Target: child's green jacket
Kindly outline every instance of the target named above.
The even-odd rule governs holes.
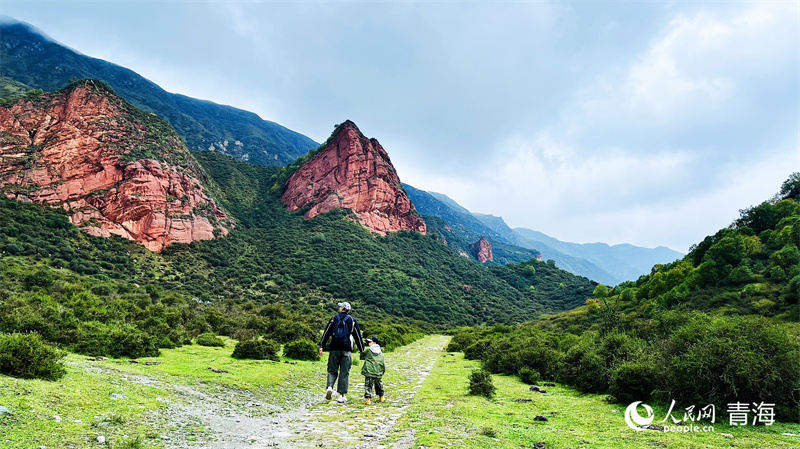
[[[381,378],[385,372],[385,363],[384,356],[379,345],[378,344],[374,344],[365,349],[360,355],[361,360],[363,363],[361,374],[367,377],[374,377]]]

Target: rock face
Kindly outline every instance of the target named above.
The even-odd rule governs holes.
[[[286,182],[281,202],[291,211],[309,208],[305,215],[306,219],[336,209],[351,209],[360,223],[369,230],[382,235],[402,230],[416,231],[425,234],[426,226],[402,186],[388,155],[376,139],[367,139],[351,121],[346,121],[339,126],[318,153],[296,171]]]
[[[134,108],[115,95],[101,82],[87,80],[76,83],[58,92],[20,100],[8,107],[0,107],[0,190],[8,197],[62,208],[70,213],[71,222],[94,235],[107,237],[116,234],[138,242],[155,252],[175,242],[188,243],[227,234],[230,224],[226,215],[203,191],[201,180],[205,180],[205,173],[188,152],[179,137],[163,120]]]
[[[479,241],[469,246],[473,254],[477,259],[480,263],[484,263],[488,261],[493,261],[492,247],[490,243],[484,235]]]

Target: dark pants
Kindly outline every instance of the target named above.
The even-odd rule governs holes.
[[[372,398],[372,392],[374,386],[375,393],[379,396],[384,396],[384,391],[381,378],[377,377],[365,377],[365,383],[364,381],[365,389],[365,398]]]
[[[327,370],[327,387],[333,387],[336,382],[338,376],[337,393],[344,395],[348,393],[349,377],[352,361],[351,351],[334,350],[329,352]]]

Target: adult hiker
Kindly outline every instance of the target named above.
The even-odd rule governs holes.
[[[334,383],[339,394],[337,402],[346,403],[349,384],[349,375],[352,362],[353,343],[351,337],[354,339],[360,352],[364,352],[364,345],[357,321],[350,315],[351,305],[347,302],[338,303],[339,313],[333,316],[326,326],[320,345],[319,352],[322,356],[327,340],[331,339],[327,368],[326,400],[332,399]]]

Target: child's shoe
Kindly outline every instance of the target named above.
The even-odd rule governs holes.
[[[342,404],[347,402],[347,398],[346,395],[341,395],[337,398],[337,402]]]
[[[368,405],[372,404],[371,403],[371,399],[370,398],[366,398],[365,400],[365,404]]]
[[[385,402],[385,396],[380,396],[379,401],[382,402],[380,403]]]
[[[325,394],[326,400],[330,400],[332,399],[333,391],[332,387],[328,387],[326,390],[326,396]]]

